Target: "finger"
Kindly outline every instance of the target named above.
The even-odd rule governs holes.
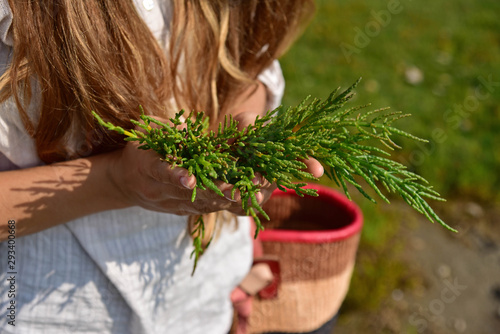
[[[240,202],[241,200],[241,195],[239,190],[237,188],[234,192],[234,196],[233,193],[233,188],[229,188],[229,189],[223,191],[223,192],[225,199],[231,202]]]
[[[261,187],[261,188],[270,186],[271,184],[261,173],[257,172],[255,172],[255,176],[252,180],[253,184],[262,186]]]
[[[223,199],[225,201],[236,202],[240,201],[241,197],[238,190],[235,190],[234,197],[232,193],[234,185],[226,183],[217,179],[214,183],[219,190],[223,193],[224,197],[223,197],[216,193],[212,190],[208,189],[199,191],[199,195],[196,197],[205,200],[210,200],[212,199],[219,200]]]
[[[255,177],[252,180],[253,184],[258,185],[260,185],[261,190],[263,190],[271,185],[271,183],[264,178],[260,173],[255,173]],[[262,191],[258,191],[255,195],[256,199],[259,204],[263,204],[265,197]]]
[[[324,169],[320,162],[319,161],[315,159],[310,157],[310,158],[302,160],[306,165],[307,167],[307,171],[313,175],[314,177],[319,178],[324,174]]]
[[[198,199],[192,203],[189,201],[178,199],[170,199],[163,202],[159,205],[164,211],[168,212],[172,212],[178,215],[192,215],[203,214],[225,210],[232,212],[239,215],[243,215],[244,213],[241,204],[230,202],[222,198],[218,200],[217,199],[207,200]]]
[[[196,183],[196,179],[194,175],[190,175],[187,169],[178,167],[172,168],[172,166],[156,157],[156,159],[151,166],[150,175],[153,179],[159,182],[172,185],[186,189],[191,190],[195,187]]]

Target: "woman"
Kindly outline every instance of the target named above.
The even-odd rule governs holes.
[[[189,197],[196,180],[181,168],[171,169],[159,160],[155,153],[141,150],[97,126],[89,111],[96,110],[107,120],[126,127],[130,118],[138,118],[140,104],[154,116],[167,118],[181,108],[207,111],[214,125],[226,114],[232,113],[242,126],[252,121],[256,115],[276,106],[282,96],[283,82],[276,59],[289,44],[310,8],[309,1],[248,1],[218,0],[168,1],[140,0],[32,1],[0,0],[0,189],[2,198],[0,206],[0,265],[0,308],[3,312],[14,304],[0,322],[1,333],[227,333],[231,322],[230,292],[248,271],[251,261],[251,242],[248,219],[240,217],[237,224],[222,223],[216,239],[200,260],[192,278],[191,238],[187,230],[187,216],[227,210],[242,215],[240,202],[220,197],[210,191],[198,192],[197,200],[192,204]],[[264,202],[274,187],[263,182],[259,200]],[[15,229],[15,248],[5,242]],[[314,160],[309,167],[317,176],[321,168]],[[218,187],[226,194],[230,185],[221,183]],[[15,265],[7,261],[7,254],[15,256]],[[13,284],[16,297],[9,297]]]

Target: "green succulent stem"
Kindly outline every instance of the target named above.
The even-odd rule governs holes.
[[[406,169],[404,165],[389,159],[389,153],[370,143],[374,141],[381,143],[390,150],[400,148],[393,140],[394,135],[420,141],[424,140],[393,126],[394,122],[410,115],[399,112],[389,112],[388,108],[366,111],[365,106],[350,108],[343,107],[353,96],[352,92],[359,80],[340,94],[338,89],[332,92],[325,100],[315,99],[308,103],[309,97],[294,107],[286,108],[282,106],[270,111],[242,130],[238,129],[237,122],[230,116],[225,118],[216,131],[208,131],[209,121],[203,112],[198,113],[192,112],[181,122],[182,110],[170,119],[171,124],[161,122],[143,113],[140,117],[143,122],[131,121],[144,131],[127,130],[104,121],[97,113],[92,112],[100,125],[124,135],[126,141],[138,141],[141,149],[151,149],[157,152],[161,158],[173,167],[183,167],[196,177],[197,182],[192,194],[192,201],[196,200],[197,189],[210,189],[219,195],[224,196],[214,182],[218,180],[234,185],[232,196],[239,189],[242,207],[246,214],[253,217],[257,226],[256,235],[263,229],[259,216],[270,219],[255,198],[261,186],[252,182],[257,172],[281,190],[293,189],[299,196],[307,195],[318,196],[314,189],[303,189],[307,182],[319,180],[306,170],[306,165],[300,161],[311,157],[316,159],[325,167],[325,174],[337,184],[350,197],[347,184],[351,184],[371,201],[375,201],[357,180],[361,178],[383,201],[390,202],[382,191],[399,194],[405,202],[432,222],[436,221],[448,229],[456,231],[445,223],[431,208],[426,199],[443,201],[439,194],[420,176]],[[198,233],[193,239],[194,272],[198,260],[203,251],[200,238],[203,233]],[[196,227],[199,232],[204,231],[203,218],[196,221]]]

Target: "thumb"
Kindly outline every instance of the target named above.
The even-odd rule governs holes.
[[[187,169],[178,167],[172,168],[171,165],[165,162],[158,158],[151,166],[151,171],[150,176],[157,181],[162,183],[166,183],[181,187],[188,189],[193,189],[196,184],[196,179],[194,175],[190,176]]]

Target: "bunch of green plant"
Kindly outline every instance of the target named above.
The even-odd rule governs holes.
[[[443,200],[424,178],[407,170],[405,166],[386,157],[391,155],[382,149],[366,142],[374,139],[392,150],[399,147],[392,139],[393,134],[419,141],[425,141],[393,126],[393,122],[409,115],[398,112],[388,112],[386,108],[364,112],[364,107],[343,108],[353,95],[352,91],[360,80],[339,94],[339,89],[332,92],[326,100],[315,99],[307,105],[308,97],[296,107],[280,107],[256,118],[255,122],[240,130],[236,121],[229,115],[216,131],[208,131],[209,121],[203,112],[190,114],[182,121],[183,110],[170,119],[171,124],[161,122],[150,116],[141,115],[142,122],[131,120],[133,124],[143,130],[126,130],[104,121],[95,113],[94,114],[100,124],[108,129],[124,135],[126,141],[138,141],[141,149],[151,149],[157,152],[161,158],[172,166],[186,168],[197,181],[192,193],[192,202],[196,199],[197,189],[211,189],[220,196],[224,196],[213,181],[219,180],[234,185],[231,196],[238,190],[241,196],[241,205],[246,214],[253,217],[257,226],[256,235],[263,229],[258,213],[267,219],[270,219],[257,201],[256,195],[261,187],[253,181],[257,172],[281,190],[293,189],[300,196],[306,195],[317,196],[316,190],[303,188],[307,183],[295,183],[294,180],[305,181],[318,180],[306,170],[306,165],[301,161],[310,157],[317,159],[325,168],[325,174],[349,195],[347,184],[351,184],[370,200],[376,202],[363,188],[357,180],[360,176],[384,201],[390,202],[381,190],[381,186],[389,192],[398,194],[413,208],[424,215],[432,222],[436,221],[449,229],[454,230],[440,219],[425,199]],[[204,232],[204,223],[201,217],[196,221],[193,241],[195,264],[204,250],[201,242]]]

